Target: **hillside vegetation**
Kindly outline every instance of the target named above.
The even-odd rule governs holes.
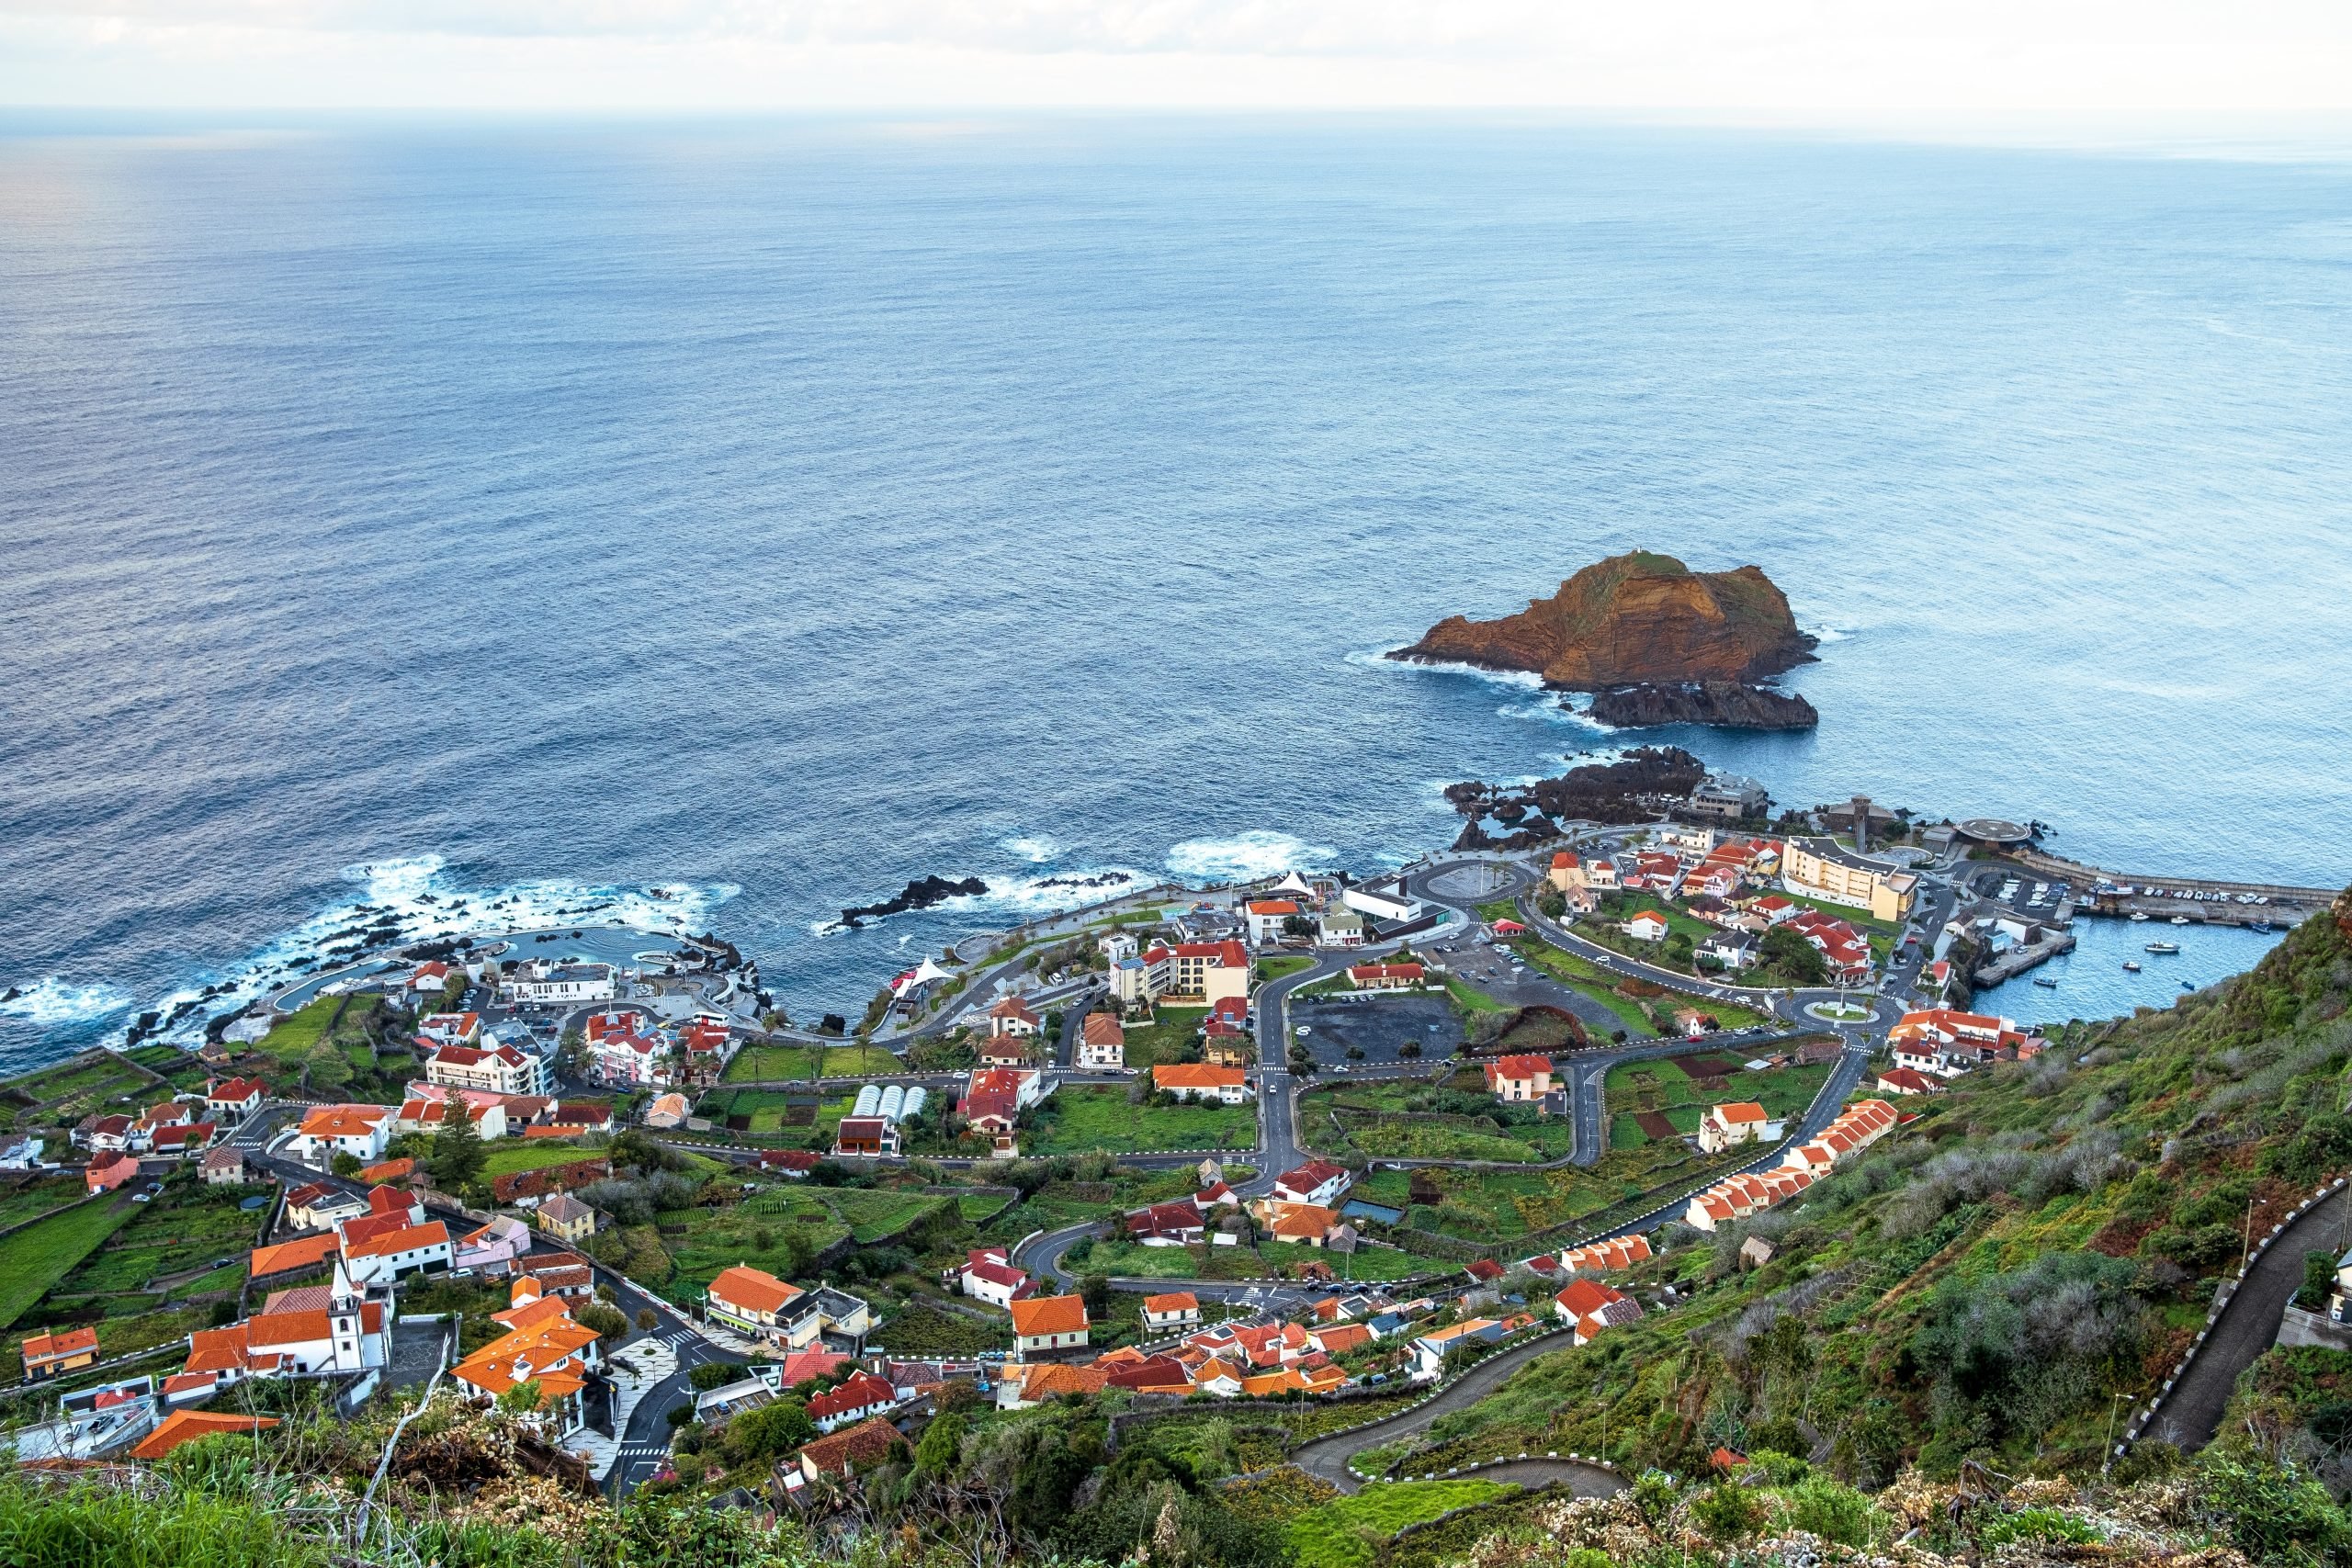
[[[1585,1348],[1538,1359],[1489,1400],[1439,1422],[1402,1471],[1416,1474],[1522,1450],[1605,1452],[1621,1464],[1701,1474],[1716,1447],[1805,1454],[1850,1483],[1883,1486],[1906,1464],[1949,1478],[1971,1459],[2007,1473],[2084,1474],[2097,1468],[2119,1395],[2144,1396],[2178,1359],[2248,1234],[2262,1235],[2322,1179],[2352,1166],[2346,1066],[2352,1061],[2352,897],[2292,933],[2251,973],[2165,1010],[2059,1031],[2050,1054],[1963,1078],[1948,1094],[1902,1102],[1917,1119],[1799,1201],[1706,1237],[1676,1226],[1641,1281],[1675,1291],[1675,1304]],[[1768,1239],[1775,1256],[1760,1269],[1740,1267],[1740,1246],[1751,1235]],[[2352,1404],[2334,1418],[2352,1431]]]
[[[334,1423],[299,1410],[263,1440],[209,1438],[155,1470],[0,1478],[0,1562],[123,1568],[151,1563],[584,1568],[852,1562],[876,1568],[1096,1562],[1180,1568],[1716,1568],[2113,1562],[2229,1568],[2253,1563],[2352,1568],[2352,1520],[2338,1501],[2340,1451],[2352,1438],[2352,1353],[2273,1350],[2250,1368],[2219,1440],[2192,1457],[2146,1443],[2102,1475],[2111,1421],[2173,1366],[2250,1230],[2259,1235],[2320,1179],[2352,1167],[2346,1068],[2352,1065],[2352,894],[2234,982],[2129,1019],[2070,1026],[2038,1060],[1972,1075],[1945,1095],[1903,1102],[1914,1120],[1792,1204],[1713,1236],[1672,1227],[1630,1286],[1651,1310],[1583,1347],[1536,1357],[1488,1397],[1359,1460],[1423,1481],[1374,1482],[1344,1498],[1283,1458],[1369,1407],[1205,1404],[1114,1428],[1119,1392],[999,1413],[961,1386],[908,1447],[842,1486],[828,1479],[771,1522],[764,1479],[806,1432],[797,1399],[678,1432],[679,1475],[641,1488],[619,1509],[558,1482],[509,1411],[463,1408],[447,1393],[399,1438],[365,1523],[353,1505],[385,1453],[395,1409]],[[1608,1501],[1534,1495],[1455,1471],[1484,1458],[1550,1451],[1608,1454],[1633,1483]],[[1748,1237],[1772,1244],[1762,1268],[1742,1266]]]

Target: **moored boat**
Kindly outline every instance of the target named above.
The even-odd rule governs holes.
[[[2139,973],[2142,969],[2142,965],[2139,962],[2127,960],[2123,962],[2122,966],[2123,970],[2132,973]]]
[[[2178,943],[2168,942],[2154,942],[2145,944],[2145,951],[2151,953],[2168,954],[2177,953],[2180,950]]]

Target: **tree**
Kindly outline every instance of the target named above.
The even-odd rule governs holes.
[[[469,983],[469,977],[461,968],[452,968],[440,998],[438,1011],[457,1011],[463,999]]]
[[[1782,925],[1765,932],[1758,948],[1762,962],[1786,982],[1801,986],[1817,986],[1827,980],[1827,967],[1821,954],[1799,933]]]
[[[461,1192],[478,1181],[488,1157],[472,1120],[460,1101],[452,1105],[452,1113],[435,1136],[426,1168],[443,1191]]]
[[[1315,931],[1314,921],[1305,915],[1295,914],[1284,917],[1282,923],[1282,931],[1286,937],[1298,938],[1311,937]]]
[[[953,1470],[958,1456],[967,1424],[962,1414],[950,1412],[936,1416],[924,1432],[915,1450],[915,1465],[918,1472],[929,1476],[940,1475]]]
[[[803,1404],[787,1399],[743,1412],[729,1420],[721,1445],[737,1463],[773,1459],[809,1442],[819,1434]]]
[[[329,1168],[333,1174],[348,1179],[356,1177],[363,1168],[362,1163],[356,1156],[346,1150],[336,1151],[330,1160]]]
[[[609,1346],[627,1337],[630,1326],[628,1318],[616,1308],[598,1302],[593,1301],[580,1304],[574,1311],[574,1317],[581,1325],[597,1333],[600,1338]]]
[[[583,1033],[575,1028],[563,1032],[555,1058],[555,1066],[560,1076],[569,1078],[578,1077],[583,1069],[586,1056],[586,1044]]]
[[[1089,1273],[1081,1278],[1080,1295],[1090,1314],[1099,1318],[1107,1314],[1110,1304],[1111,1289],[1109,1276],[1099,1273]]]
[[[731,1363],[718,1361],[696,1364],[689,1372],[690,1384],[698,1392],[708,1392],[735,1380],[740,1369]]]
[[[816,1251],[814,1244],[804,1230],[795,1228],[786,1231],[783,1238],[787,1273],[794,1276],[806,1275],[813,1263]]]
[[[658,1328],[660,1320],[658,1315],[651,1307],[639,1308],[635,1319],[635,1325],[641,1331],[650,1332]]]
[[[542,1389],[538,1380],[533,1379],[514,1385],[497,1396],[496,1403],[500,1409],[512,1412],[526,1413],[539,1410],[542,1401]]]

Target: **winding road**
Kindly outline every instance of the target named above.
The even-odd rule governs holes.
[[[1442,1417],[1470,1406],[1496,1391],[1535,1358],[1571,1347],[1571,1337],[1564,1330],[1515,1345],[1475,1365],[1422,1404],[1360,1427],[1311,1440],[1292,1450],[1291,1461],[1347,1494],[1356,1491],[1363,1483],[1348,1465],[1351,1456],[1366,1449],[1388,1445],[1424,1431]],[[1607,1496],[1623,1488],[1623,1480],[1607,1469],[1572,1460],[1532,1457],[1477,1472],[1479,1478],[1519,1482],[1526,1485],[1564,1484],[1579,1496]]]

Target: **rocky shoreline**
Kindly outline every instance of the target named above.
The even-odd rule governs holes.
[[[1677,748],[1641,747],[1611,762],[1584,764],[1526,786],[1506,786],[1469,781],[1447,786],[1444,797],[1466,821],[1452,847],[1455,851],[1529,848],[1560,837],[1560,820],[1579,819],[1612,823],[1633,823],[1652,820],[1668,802],[1686,798],[1706,777],[1706,766],[1696,755]],[[1489,818],[1506,830],[1500,837],[1487,830]]]

